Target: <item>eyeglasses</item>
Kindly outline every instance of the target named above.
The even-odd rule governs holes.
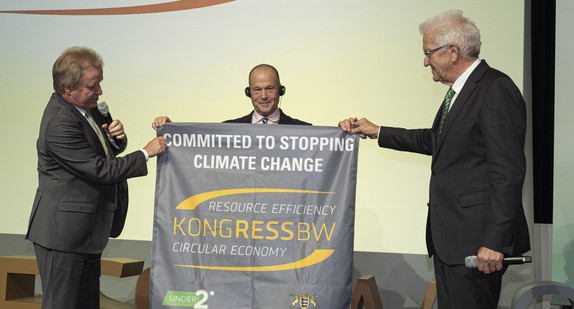
[[[449,44],[445,44],[445,45],[439,47],[426,52],[423,52],[425,56],[425,57],[429,62],[430,60],[430,56],[434,53],[441,49],[446,47],[450,45]]]

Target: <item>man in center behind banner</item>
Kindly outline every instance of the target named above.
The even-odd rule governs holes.
[[[281,97],[285,94],[286,88],[281,84],[278,71],[273,66],[266,64],[261,64],[254,67],[249,74],[249,86],[245,88],[245,95],[250,98],[254,109],[252,112],[245,116],[235,119],[226,120],[225,123],[241,123],[264,124],[279,124],[302,125],[310,125],[312,124],[291,117],[286,114],[278,107],[280,102]],[[168,116],[159,116],[154,119],[152,126],[155,130],[167,123],[173,122]]]

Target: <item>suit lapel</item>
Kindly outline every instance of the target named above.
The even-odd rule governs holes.
[[[108,137],[107,133],[101,128],[101,126],[104,122],[103,116],[101,114],[97,108],[95,108],[90,110],[95,122],[101,135],[109,153],[112,158],[115,157],[113,149],[113,147],[107,137]],[[101,142],[99,143],[102,147],[101,149],[104,150]],[[98,142],[100,141],[99,137],[96,135],[97,139],[98,137]],[[105,150],[104,153],[105,155]]]
[[[82,129],[86,136],[87,141],[92,147],[105,156],[106,156],[105,151],[101,142],[99,138],[91,125],[88,121],[86,117],[77,110],[74,105],[66,101],[65,99],[58,95],[54,94],[60,104],[62,104],[70,113],[74,117],[82,124]],[[110,153],[114,153],[111,150]]]
[[[441,135],[436,146],[432,161],[434,162],[449,132],[451,127],[456,120],[458,115],[466,104],[469,98],[484,75],[486,71],[490,68],[488,64],[483,60],[482,60],[469,77],[462,88],[446,117],[443,124]],[[438,135],[438,121],[436,117],[432,128],[435,129]],[[438,114],[437,118],[441,118]],[[439,115],[441,111],[439,108]]]

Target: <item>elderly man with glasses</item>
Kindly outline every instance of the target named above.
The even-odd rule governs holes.
[[[437,284],[439,308],[496,308],[500,295],[502,277],[506,269],[503,257],[520,255],[530,250],[529,234],[522,203],[522,189],[526,168],[524,149],[526,126],[526,106],[520,91],[509,77],[478,58],[481,45],[480,30],[457,9],[438,14],[420,25],[420,31],[423,36],[424,66],[430,67],[434,81],[450,86],[430,128],[413,130],[376,125],[366,119],[350,118],[338,123],[344,131],[378,140],[379,147],[432,155],[426,238],[429,256],[433,256]],[[465,268],[465,258],[476,255],[477,268]]]

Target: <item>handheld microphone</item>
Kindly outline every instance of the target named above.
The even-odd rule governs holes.
[[[503,265],[511,265],[520,264],[531,263],[532,261],[532,257],[530,256],[522,256],[518,257],[508,257],[503,259]],[[477,262],[477,256],[467,256],[465,259],[465,266],[468,268],[476,268],[478,267]]]
[[[106,102],[104,101],[103,101],[99,103],[98,102],[97,107],[105,122],[108,126],[113,122],[113,118],[112,118],[110,113]],[[114,140],[119,148],[121,148],[125,147],[125,140],[123,139],[114,138]]]

